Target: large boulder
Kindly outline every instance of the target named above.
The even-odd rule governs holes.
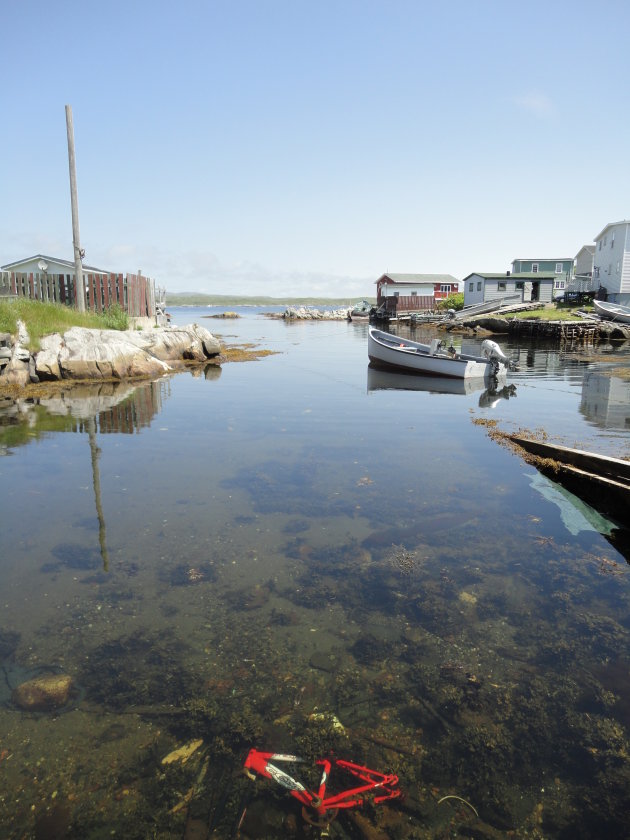
[[[41,349],[37,353],[35,357],[35,369],[40,380],[57,380],[61,378],[61,373],[59,363],[59,353],[63,345],[63,340],[61,335],[56,333],[42,338],[40,344]]]
[[[28,357],[25,361],[15,353],[4,369],[3,381],[11,385],[15,385],[22,387],[31,382]]]
[[[24,345],[28,337],[22,329],[19,338],[12,347],[2,346],[0,368],[3,382],[23,386],[30,382],[53,380],[119,380],[141,378],[154,378],[181,368],[190,363],[202,363],[221,354],[221,343],[205,328],[194,324],[183,327],[171,327],[124,331],[100,330],[72,327],[63,336],[56,334],[43,337],[40,350],[32,357]]]
[[[117,379],[159,376],[172,370],[168,364],[150,354],[129,337],[134,333],[106,330],[93,330],[77,327],[73,327],[64,334],[64,341],[58,355],[58,360],[62,378],[75,379]]]
[[[220,342],[206,329],[195,324],[182,327],[171,327],[158,330],[148,329],[129,333],[130,340],[140,348],[145,350],[158,359],[171,363],[179,361],[194,361],[203,362],[208,358],[219,354],[221,350]]]

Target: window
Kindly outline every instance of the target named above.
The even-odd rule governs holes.
[[[614,231],[611,237],[611,242],[610,244],[611,250],[614,246],[615,236]]]
[[[599,240],[598,247],[598,248],[601,252],[602,245],[602,242],[603,241]]]
[[[471,282],[469,284],[469,292],[473,292],[474,290],[474,284],[475,283]]]
[[[515,289],[518,291],[520,291],[524,290],[524,281],[516,281],[515,285]]]
[[[393,293],[393,297],[396,298],[400,297],[399,296],[399,292],[398,291],[394,291]]]
[[[554,289],[557,290],[563,290],[565,287],[565,281],[563,280],[555,280],[554,285]]]
[[[451,291],[451,284],[441,284],[440,290],[441,292],[450,293]]]
[[[531,269],[533,273],[537,273],[539,268],[538,264],[536,263],[532,263],[532,269]]]
[[[417,296],[417,291],[415,290],[410,292],[411,296]]]
[[[477,284],[477,291],[479,292],[481,291],[482,285],[481,281],[480,280]]]
[[[561,263],[556,263],[555,269],[555,273],[558,274],[562,273],[563,271],[563,264]]]
[[[506,281],[498,281],[498,291],[506,291]]]

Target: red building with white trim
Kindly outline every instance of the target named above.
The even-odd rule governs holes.
[[[391,315],[404,313],[428,311],[434,310],[437,302],[459,292],[459,281],[451,275],[445,274],[387,274],[382,275],[376,282],[377,290],[377,308],[383,308]]]

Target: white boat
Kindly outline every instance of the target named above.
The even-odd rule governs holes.
[[[466,378],[479,378],[484,379],[504,374],[513,366],[495,342],[485,339],[481,346],[482,356],[476,356],[458,353],[453,349],[445,349],[440,339],[433,339],[429,345],[423,344],[370,327],[368,333],[368,354],[370,361],[377,367],[409,373],[459,379]]]
[[[593,301],[593,305],[598,315],[602,318],[608,320],[618,321],[622,323],[630,324],[630,307],[623,306],[619,304],[610,303],[594,299]]]

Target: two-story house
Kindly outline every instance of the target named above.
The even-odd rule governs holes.
[[[593,260],[593,281],[598,280],[601,289],[606,291],[608,301],[624,305],[630,305],[630,221],[624,220],[616,223],[609,223],[595,238],[595,250]]]
[[[565,257],[563,258],[516,259],[512,261],[512,273],[543,273],[548,274],[552,272],[555,276],[553,292],[553,298],[559,298],[563,296],[567,285],[567,281],[572,277],[574,269],[574,258]]]

